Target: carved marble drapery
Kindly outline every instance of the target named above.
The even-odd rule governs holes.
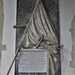
[[[26,28],[24,32],[21,40],[19,45],[22,46],[22,47],[27,49],[28,47],[28,49],[39,48],[45,48],[47,51],[48,56],[47,59],[48,57],[47,70],[47,75],[54,75],[57,69],[58,65],[58,56],[59,58],[58,53],[57,46],[58,48],[58,42],[56,34],[52,24],[48,18],[48,17],[45,10],[43,5],[42,2],[43,1],[38,0],[33,12],[33,13],[30,19]]]

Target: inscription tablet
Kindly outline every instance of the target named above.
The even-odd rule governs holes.
[[[29,50],[22,50],[19,55],[20,57],[19,61],[20,59],[19,64],[19,70],[18,68],[20,74],[21,73],[30,73],[28,72],[32,73],[36,73],[38,72],[42,73],[46,72],[46,66],[47,62],[46,64],[47,60],[47,54],[45,50],[41,50],[35,49],[36,50],[31,50],[27,49]]]

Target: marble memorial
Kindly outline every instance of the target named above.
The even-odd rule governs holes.
[[[27,50],[25,49],[23,50],[18,54],[20,55],[19,59],[20,57],[19,62],[19,70],[18,68],[20,74],[21,73],[39,73],[37,72],[44,73],[48,71],[46,71],[47,69],[46,68],[47,64],[46,66],[47,62],[47,52],[45,50],[37,49],[32,49],[34,50],[28,49]]]

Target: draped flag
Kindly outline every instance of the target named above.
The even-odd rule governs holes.
[[[45,49],[47,52],[47,75],[54,75],[58,67],[58,59],[59,61],[58,57],[59,57],[57,48],[58,46],[58,42],[56,33],[53,27],[53,25],[49,19],[45,10],[43,4],[41,0],[37,0],[37,2],[33,12],[30,19],[24,32],[21,40],[19,45],[23,48],[28,49],[35,49],[33,48],[38,49],[36,48],[41,49]]]

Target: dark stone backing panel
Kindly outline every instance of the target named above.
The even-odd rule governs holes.
[[[17,22],[16,20],[17,24],[22,24],[29,20],[29,19],[31,16],[35,6],[36,2],[36,0],[17,0]],[[58,37],[59,42],[60,41],[59,34],[59,1],[57,0],[42,0],[46,11],[48,15],[49,18],[53,24]],[[16,31],[16,50],[17,48],[19,43],[22,36],[23,32],[25,28],[17,28]],[[18,71],[19,57],[21,56],[18,55],[15,62],[15,75],[38,75],[35,73],[36,74],[31,73],[19,74]],[[56,71],[56,75],[61,75],[61,71],[60,60],[59,61],[59,67],[57,73]],[[39,75],[47,75],[44,73],[39,73]]]

